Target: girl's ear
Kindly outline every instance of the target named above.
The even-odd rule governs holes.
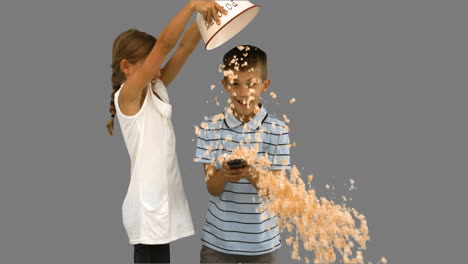
[[[120,68],[122,72],[123,73],[125,74],[123,75],[128,75],[129,71],[129,68],[130,64],[128,60],[127,59],[123,59],[120,63]]]
[[[271,81],[270,79],[266,79],[264,82],[264,87],[262,91],[262,92],[266,92],[268,89],[270,85]]]

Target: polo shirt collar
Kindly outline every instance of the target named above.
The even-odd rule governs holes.
[[[246,124],[247,126],[250,130],[254,130],[258,129],[261,124],[262,124],[268,113],[267,112],[262,103],[260,106],[260,111],[248,122],[247,123],[243,123],[237,119],[234,115],[232,110],[229,107],[225,112],[225,122],[228,128],[234,128],[238,126]]]

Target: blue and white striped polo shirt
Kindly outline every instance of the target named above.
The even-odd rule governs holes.
[[[271,216],[268,211],[260,211],[261,200],[255,187],[246,179],[242,179],[238,182],[228,182],[223,192],[218,196],[214,196],[210,198],[206,220],[202,235],[202,244],[217,251],[229,254],[244,255],[259,255],[269,253],[281,247],[279,230],[276,216]],[[264,156],[268,152],[268,157],[272,164],[271,170],[290,169],[289,136],[284,123],[267,113],[263,105],[252,120],[245,124],[236,119],[230,110],[225,112],[225,118],[213,122],[213,117],[202,123],[201,133],[197,140],[196,161],[203,163],[216,163],[217,169],[221,168],[221,164],[213,161],[225,153],[230,154],[242,142],[244,147],[252,147],[258,143],[259,147],[258,155]]]

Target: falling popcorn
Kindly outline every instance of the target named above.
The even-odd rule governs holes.
[[[381,263],[386,264],[387,263],[387,259],[384,257],[382,257],[380,261]]]
[[[198,126],[194,126],[195,130],[195,135],[196,133],[197,137],[200,137],[201,133],[199,127]]]
[[[244,158],[249,164],[254,162],[258,168],[259,174],[258,179],[259,195],[264,198],[268,193],[269,201],[262,206],[278,216],[280,229],[291,232],[295,229],[297,234],[286,239],[286,243],[293,246],[292,258],[298,260],[302,259],[299,255],[299,240],[302,239],[304,249],[314,251],[316,256],[315,263],[333,263],[336,257],[333,248],[342,255],[346,263],[354,263],[349,261],[362,259],[362,253],[358,252],[355,259],[350,259],[351,249],[354,245],[349,243],[351,238],[358,242],[361,248],[365,249],[365,242],[369,239],[367,235],[367,224],[364,216],[359,214],[356,210],[347,208],[341,205],[337,205],[323,198],[317,199],[314,190],[305,190],[303,182],[300,178],[297,168],[293,167],[289,179],[286,176],[284,170],[282,176],[278,178],[267,169],[263,170],[263,166],[267,168],[271,163],[263,157],[256,157],[256,151],[248,150],[244,148],[239,148],[233,151],[232,158]],[[352,214],[362,222],[359,228],[355,226]]]
[[[221,113],[217,115],[216,114],[213,118],[213,121],[211,122],[215,123],[220,120],[224,119],[224,115],[225,114]]]
[[[308,175],[308,182],[310,185],[313,180],[314,175],[313,174],[309,174],[311,175]]]
[[[216,89],[215,88],[215,85],[211,85],[210,88],[212,90]]]
[[[295,103],[296,99],[295,98],[291,98],[293,99],[290,99],[289,103],[290,101],[290,105],[291,104]]]
[[[293,143],[291,145],[294,147],[298,146],[297,145],[296,141],[293,141]]]
[[[326,184],[325,187],[326,189],[330,189],[330,185],[328,184]]]
[[[283,115],[283,119],[285,123],[289,123],[290,121],[286,115],[284,113]]]
[[[229,76],[234,75],[234,72],[231,70],[225,70],[224,69],[223,74],[225,77]]]
[[[296,234],[286,239],[286,243],[293,246],[291,257],[296,260],[300,260],[299,251],[299,243],[301,239],[303,248],[309,251],[314,251],[315,255],[314,263],[334,263],[336,259],[335,250],[343,257],[343,262],[347,264],[354,263],[363,263],[362,249],[366,249],[366,243],[369,239],[367,223],[365,217],[354,209],[341,204],[336,204],[323,197],[317,198],[313,189],[306,190],[305,185],[300,177],[300,173],[294,165],[291,169],[288,178],[286,174],[286,170],[282,170],[279,176],[270,171],[271,162],[265,157],[257,156],[259,145],[255,144],[254,148],[239,147],[234,150],[231,155],[224,155],[218,158],[217,162],[223,163],[227,160],[242,158],[249,164],[255,164],[258,173],[257,178],[258,195],[262,198],[262,205],[260,210],[268,210],[270,214],[278,216],[280,230]],[[356,247],[352,241],[358,242],[358,247],[353,259],[352,249]],[[357,226],[355,219],[361,222]]]
[[[353,190],[357,189],[354,184],[356,182],[352,179],[350,179],[350,184],[351,184],[348,190],[350,191]]]
[[[263,141],[262,137],[260,133],[255,133],[254,136],[256,141],[258,142],[262,142]]]
[[[275,99],[277,96],[274,92],[270,92],[270,96]]]

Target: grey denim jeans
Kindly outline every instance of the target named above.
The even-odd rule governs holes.
[[[273,251],[273,252],[261,255],[252,256],[244,255],[236,255],[219,252],[203,245],[200,252],[200,263],[234,263],[238,264],[243,263],[260,263],[277,264],[277,250]]]

